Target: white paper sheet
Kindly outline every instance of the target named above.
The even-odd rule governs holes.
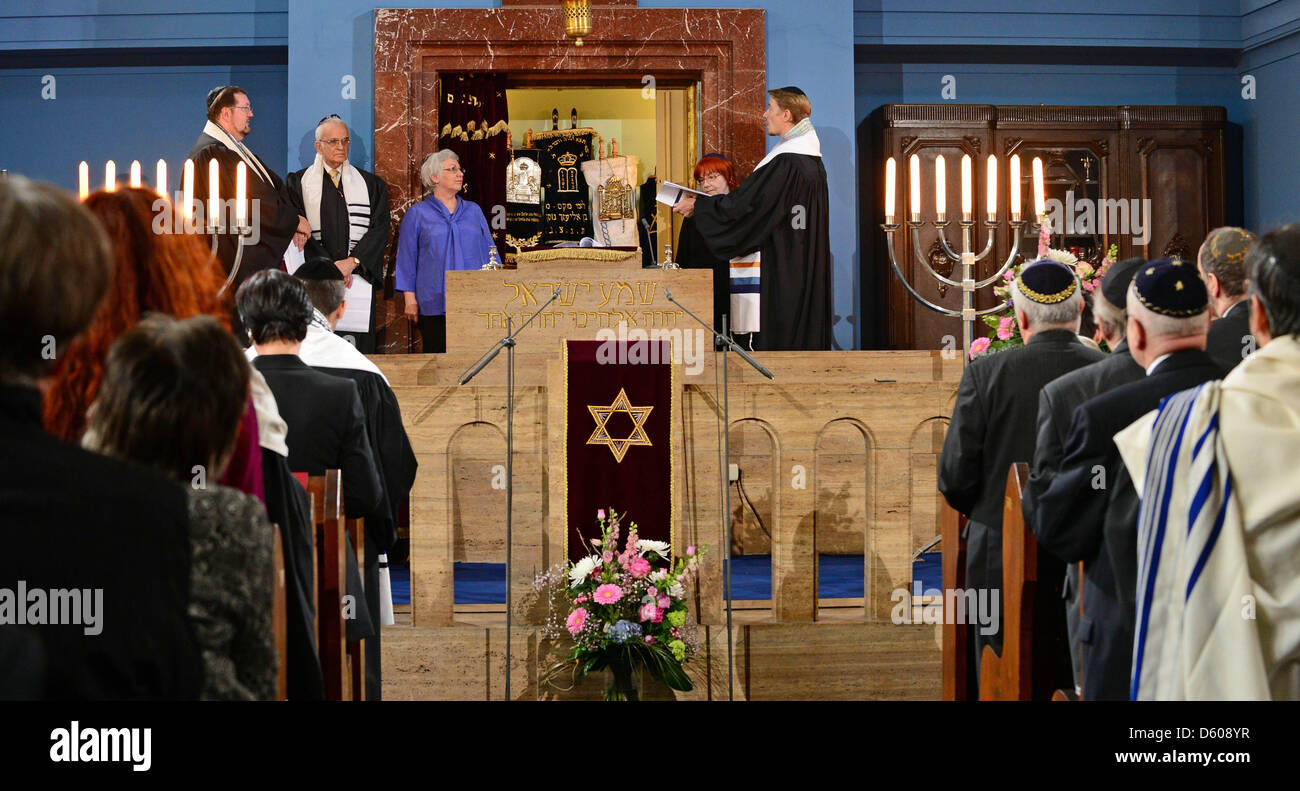
[[[707,194],[672,182],[666,181],[658,188],[656,195],[656,201],[672,207],[682,198],[684,194],[690,194],[700,196]]]

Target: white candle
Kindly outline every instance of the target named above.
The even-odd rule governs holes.
[[[936,189],[935,193],[936,215],[936,220],[942,223],[945,219],[946,213],[946,168],[944,156],[938,155],[935,161],[935,171]]]
[[[84,201],[88,195],[89,191],[89,170],[87,161],[81,161],[78,167],[79,189],[79,198]]]
[[[167,197],[167,167],[164,159],[158,159],[156,166],[155,188],[159,195],[163,197]]]
[[[182,212],[184,217],[187,221],[192,220],[193,216],[194,186],[195,166],[193,160],[186,158],[183,168],[182,203]]]
[[[133,160],[130,167],[129,174],[129,183],[132,188],[139,188],[141,183],[141,163],[137,160]]]
[[[107,160],[105,168],[105,190],[111,192],[115,190],[116,178],[116,173],[115,162],[112,160]]]
[[[210,229],[216,229],[219,215],[219,180],[218,161],[214,158],[209,161],[209,194],[207,224]]]
[[[1045,213],[1044,185],[1043,180],[1043,167],[1041,158],[1035,157],[1032,162],[1035,211],[1037,217],[1041,218]]]
[[[911,220],[914,222],[919,221],[919,217],[921,201],[920,188],[920,165],[918,155],[914,154],[909,159],[910,207]]]
[[[988,223],[996,221],[997,213],[997,163],[995,155],[989,155],[987,162],[987,174],[986,178],[987,200],[986,211]]]
[[[1019,221],[1021,216],[1021,190],[1020,167],[1020,159],[1018,155],[1013,155],[1010,160],[1009,186],[1010,188],[1010,204],[1012,221]]]
[[[889,157],[886,164],[885,203],[885,220],[886,224],[893,224],[895,209],[896,171],[896,163],[893,157]]]
[[[969,222],[973,213],[973,184],[972,161],[970,155],[963,155],[961,161],[961,186],[962,192],[961,196],[963,220]]]
[[[236,223],[238,227],[242,228],[246,226],[247,210],[245,202],[246,188],[246,164],[242,160],[237,164],[236,177]]]

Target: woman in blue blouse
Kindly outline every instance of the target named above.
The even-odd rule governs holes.
[[[399,232],[394,289],[405,292],[405,316],[418,323],[425,353],[441,353],[446,351],[446,270],[478,270],[487,262],[493,239],[483,212],[477,204],[458,197],[465,176],[453,151],[444,149],[427,157],[420,170],[422,184],[432,192],[405,213]]]

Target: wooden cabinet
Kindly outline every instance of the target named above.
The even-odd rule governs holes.
[[[983,251],[988,231],[984,226],[986,157],[998,156],[998,220],[991,253],[975,267],[977,280],[995,274],[1012,247],[1007,183],[1011,155],[1021,157],[1022,217],[1033,218],[1032,158],[1043,158],[1048,209],[1054,218],[1053,247],[1074,248],[1081,257],[1099,259],[1113,243],[1118,245],[1120,258],[1177,255],[1191,261],[1207,231],[1225,223],[1225,108],[1189,106],[1027,106],[890,104],[880,107],[870,117],[870,153],[864,152],[861,230],[863,255],[869,261],[863,272],[863,314],[877,316],[874,326],[864,327],[866,344],[896,349],[941,349],[961,336],[960,321],[927,309],[910,298],[891,269],[883,230],[884,161],[892,155],[898,163],[896,205],[901,213],[908,211],[910,190],[908,160],[914,153],[921,159],[922,227],[915,241],[906,225],[897,234],[895,248],[900,268],[920,294],[938,305],[960,308],[960,290],[937,282],[915,259],[915,245],[940,274],[959,279],[961,270],[945,256],[935,228],[935,157],[943,155],[946,163],[947,241],[960,251],[960,159],[966,153],[974,159],[974,216],[981,221],[971,245],[976,252]],[[1018,257],[1031,261],[1037,250],[1036,231],[1025,228]],[[977,295],[976,308],[990,308],[997,302],[990,286]]]

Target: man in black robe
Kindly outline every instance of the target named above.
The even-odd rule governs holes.
[[[1258,238],[1252,233],[1241,228],[1221,227],[1210,232],[1198,253],[1198,269],[1206,285],[1212,312],[1216,318],[1211,324],[1207,339],[1206,350],[1221,367],[1231,370],[1258,347],[1249,329],[1249,306],[1246,293],[1245,254]]]
[[[939,461],[938,488],[952,507],[968,516],[967,589],[988,590],[998,601],[998,613],[1003,613],[1002,523],[1005,488],[1010,465],[1030,462],[1034,456],[1039,392],[1050,382],[1064,374],[1105,358],[1103,353],[1083,346],[1077,335],[1082,307],[1081,289],[1073,272],[1061,263],[1043,259],[1026,266],[1011,287],[1017,322],[1026,346],[975,359],[965,369]],[[1041,596],[1034,618],[1040,646],[1052,645],[1052,687],[1072,686],[1064,615],[1059,605],[1065,565],[1045,552],[1038,555],[1040,585],[1053,587]],[[1001,652],[1001,616],[994,631],[978,625],[971,629],[977,670],[984,644]]]
[[[207,122],[188,155],[195,164],[194,196],[206,213],[209,193],[209,162],[215,159],[219,166],[219,196],[223,202],[236,198],[236,169],[241,160],[246,166],[246,195],[249,202],[247,218],[253,230],[246,240],[238,272],[231,272],[235,259],[239,236],[233,229],[234,211],[220,211],[219,223],[224,226],[218,236],[218,256],[232,278],[226,293],[234,294],[242,283],[256,271],[280,267],[287,247],[292,242],[302,245],[310,231],[306,218],[301,216],[292,203],[281,179],[242,143],[251,130],[252,109],[249,97],[239,86],[222,86],[211,91],[207,98]],[[245,333],[235,326],[235,336],[243,341]]]
[[[768,133],[781,136],[781,142],[761,161],[753,173],[732,192],[718,196],[686,196],[673,207],[674,212],[693,219],[712,254],[724,260],[760,251],[760,330],[752,339],[755,350],[830,350],[832,341],[831,264],[827,179],[817,134],[810,121],[811,107],[807,96],[794,86],[771,90],[766,118]]]
[[[348,127],[338,115],[323,118],[315,130],[317,157],[310,167],[289,174],[285,180],[286,188],[298,212],[307,218],[312,233],[303,250],[306,262],[327,261],[336,266],[343,277],[349,299],[355,307],[341,335],[350,338],[361,353],[374,353],[375,286],[382,286],[384,258],[390,226],[390,214],[386,183],[375,174],[356,168],[348,162],[350,139]],[[363,299],[362,290],[368,290],[369,301]],[[369,304],[362,314],[357,311],[363,304]]]

